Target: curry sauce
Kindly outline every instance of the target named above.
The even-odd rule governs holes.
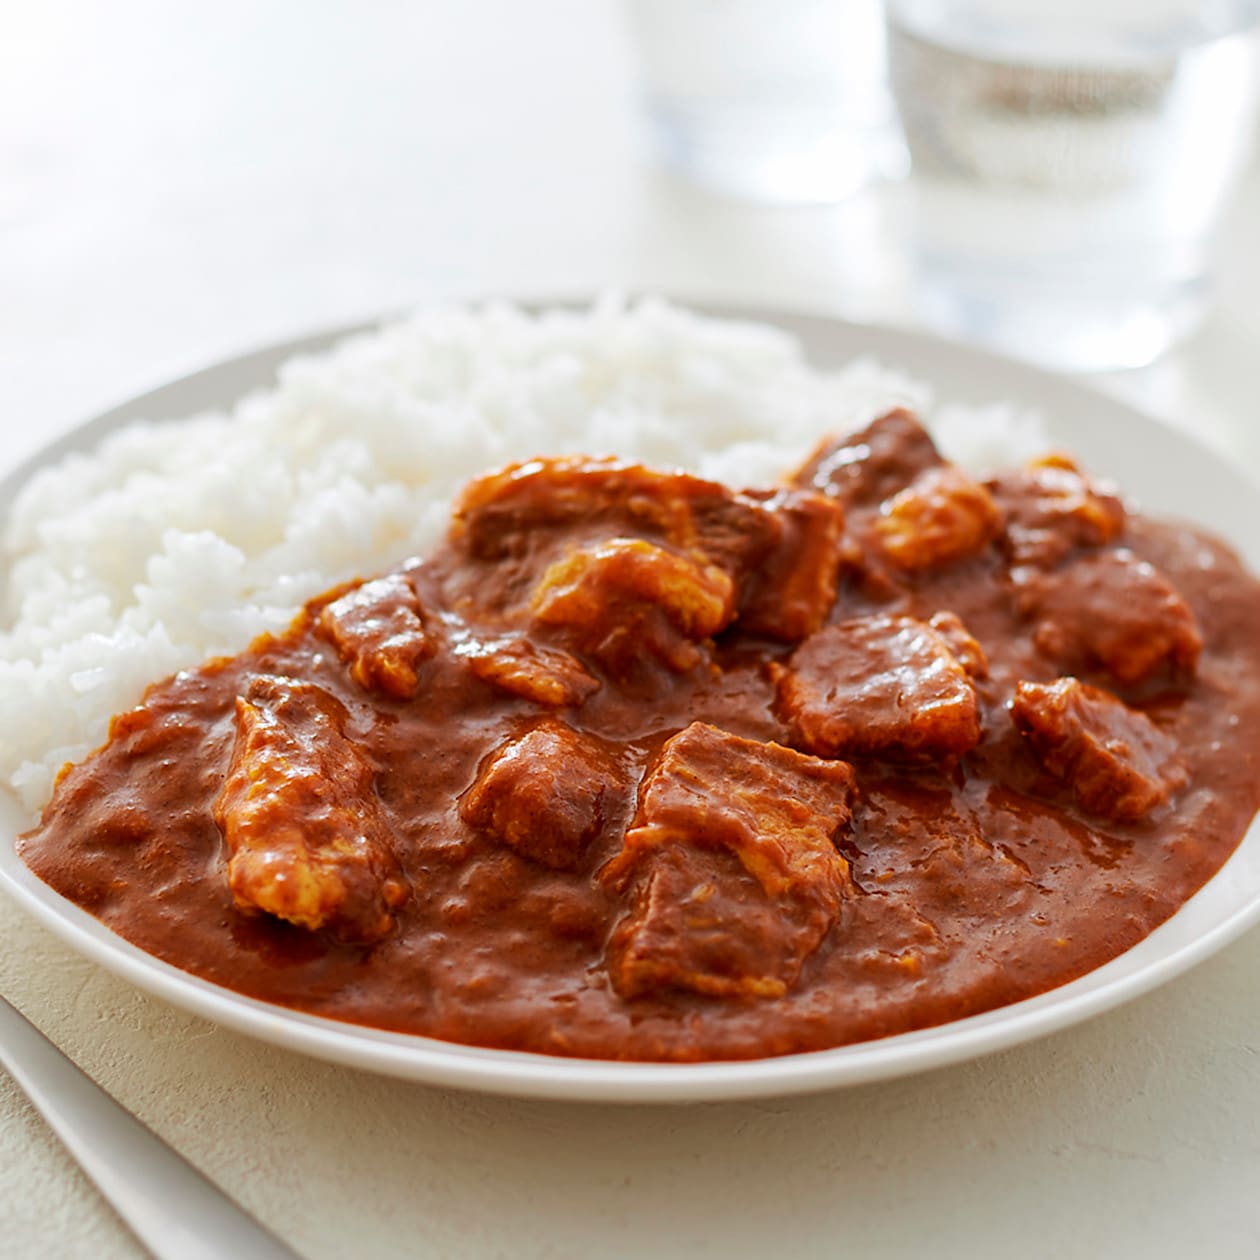
[[[312,600],[286,633],[152,686],[140,706],[114,719],[106,746],[62,774],[39,826],[18,841],[23,859],[52,887],[158,958],[242,993],[341,1020],[484,1046],[603,1058],[686,1060],[754,1057],[825,1048],[937,1024],[1032,996],[1090,971],[1141,940],[1211,877],[1238,844],[1260,802],[1260,587],[1224,544],[1190,527],[1147,520],[1060,455],[979,483],[942,459],[915,418],[900,410],[826,444],[785,485],[752,491],[609,459],[539,459],[488,475],[467,488],[436,554]]]

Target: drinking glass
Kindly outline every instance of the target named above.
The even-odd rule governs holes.
[[[764,202],[801,203],[835,201],[882,177],[904,173],[906,160],[887,86],[881,0],[627,0],[626,9],[638,56],[644,109],[663,157],[675,170],[710,189]]]
[[[1215,231],[1251,150],[1260,73],[1260,0],[887,0],[887,35],[891,82],[913,163],[915,296],[920,315],[940,328],[1050,366],[1080,371],[1145,365],[1198,324],[1208,305]]]

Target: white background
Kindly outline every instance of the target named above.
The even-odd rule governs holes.
[[[613,284],[903,321],[902,190],[884,190],[833,209],[768,210],[707,198],[655,170],[637,129],[631,67],[617,7],[608,0],[186,3],[0,0],[0,455],[5,467],[88,415],[162,380],[259,343],[447,296],[579,294]],[[781,1102],[630,1110],[490,1100],[363,1076],[254,1044],[146,999],[77,958],[0,900],[0,989],[159,1132],[308,1256],[527,1256],[1256,1256],[1260,1250],[1260,936],[1255,932],[1182,980],[1088,1026],[985,1061],[897,1083]],[[1100,383],[1186,426],[1260,474],[1260,172],[1252,172],[1228,229],[1219,308],[1201,333],[1157,368]],[[7,1080],[0,1080],[0,1256],[133,1257],[138,1250]]]

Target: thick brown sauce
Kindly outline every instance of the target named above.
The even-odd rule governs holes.
[[[926,618],[943,609],[957,615],[989,654],[989,677],[976,680],[983,739],[958,762],[854,756],[853,824],[836,836],[854,883],[834,925],[780,997],[705,994],[674,987],[626,998],[611,984],[606,950],[635,893],[596,878],[621,849],[640,781],[666,739],[697,719],[749,739],[800,745],[779,715],[767,661],[788,659],[795,644],[742,635],[738,619],[693,668],[644,665],[624,687],[585,658],[602,687],[582,702],[550,711],[475,677],[453,645],[464,634],[500,634],[505,620],[486,610],[517,595],[530,559],[477,559],[458,536],[428,561],[405,566],[439,648],[420,664],[417,697],[393,700],[361,684],[314,625],[323,601],[316,601],[288,635],[153,686],[141,707],[117,719],[108,745],[64,775],[39,827],[21,840],[22,857],[50,884],[135,944],[181,968],[248,995],[338,1019],[472,1044],[577,1056],[673,1060],[753,1057],[824,1048],[940,1023],[1029,997],[1086,973],[1138,942],[1200,887],[1235,848],[1258,805],[1260,722],[1260,588],[1224,545],[1190,528],[1130,516],[1100,553],[1124,547],[1160,569],[1193,610],[1205,643],[1195,671],[1121,686],[1105,670],[1076,667],[1078,676],[1120,692],[1174,739],[1188,775],[1169,801],[1131,822],[1086,813],[1069,784],[1046,772],[1006,711],[1017,684],[1075,672],[1037,647],[1000,538],[967,557],[897,577],[854,558],[843,574],[831,621],[891,612]],[[234,704],[258,674],[306,678],[346,706],[345,734],[367,754],[411,894],[384,940],[357,945],[238,908],[225,880],[225,838],[213,816],[238,736]],[[460,819],[459,805],[489,754],[545,714],[593,738],[625,775],[601,803],[601,828],[572,870],[545,867]],[[908,478],[848,504],[847,536],[868,549],[879,497]]]

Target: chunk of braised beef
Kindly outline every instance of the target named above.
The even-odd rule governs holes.
[[[774,548],[781,533],[781,527],[766,503],[769,493],[727,491],[723,496],[708,494],[691,499],[687,527],[674,541],[702,553],[707,559],[732,577],[738,590],[743,576],[756,569]]]
[[[365,756],[344,732],[345,710],[334,697],[313,684],[262,675],[237,702],[235,742],[229,770],[212,810],[229,852],[227,879],[237,907],[266,913],[310,930],[328,929],[343,940],[370,943],[387,935],[394,925],[394,911],[404,903],[410,891],[394,851],[394,838],[375,791],[373,772]]]
[[[694,723],[667,741],[642,783],[637,813],[620,853],[601,871],[600,880],[616,888],[632,885],[632,912],[614,931],[609,953],[610,978],[627,999],[673,987],[716,996],[773,997],[785,993],[839,916],[842,903],[853,891],[848,864],[834,843],[850,824],[854,782],[851,768],[844,762],[819,760],[773,743],[754,742],[702,723]]]
[[[406,574],[395,573],[359,584],[322,608],[316,622],[317,632],[332,643],[342,660],[348,664],[352,677],[367,690],[374,690],[395,699],[410,699],[418,689],[418,666],[436,652],[437,642],[426,629],[416,592]]]
[[[834,496],[850,506],[877,504],[897,493],[926,471],[944,462],[924,427],[910,411],[899,407],[852,434],[825,440],[794,476],[795,484],[815,489]]]
[[[766,494],[760,504],[762,545],[737,568],[728,569],[737,585],[737,623],[742,631],[793,643],[821,627],[836,599],[837,580],[843,554],[844,509],[838,501],[810,491],[786,489]],[[711,552],[702,533],[699,545],[720,565],[722,560]]]
[[[1046,684],[1021,682],[1010,704],[1011,717],[1048,771],[1071,789],[1083,808],[1094,814],[1123,821],[1138,820],[1163,803],[1186,782],[1186,772],[1177,754],[1175,741],[1148,718],[1107,691],[1067,676]]]
[[[648,656],[679,672],[695,667],[703,657],[698,645],[725,627],[734,615],[734,586],[725,572],[700,556],[684,553],[640,539],[616,538],[599,545],[574,551],[551,564],[533,592],[532,610],[535,623],[563,631],[577,649],[589,654],[616,675],[629,671]]]
[[[732,492],[721,484],[678,471],[661,471],[614,458],[563,456],[514,464],[469,483],[454,509],[453,538],[473,556],[490,561],[530,553],[553,532],[579,528],[589,537],[635,536],[690,549],[697,544],[697,517],[716,513],[731,502]]]
[[[1161,571],[1123,548],[1083,554],[1054,572],[1029,575],[1015,593],[1020,610],[1035,622],[1033,636],[1037,649],[1060,666],[1074,670],[1103,670],[1123,686],[1140,684],[1164,672],[1172,676],[1192,674],[1204,643],[1193,612]]]
[[[776,672],[777,711],[789,724],[799,745],[818,756],[880,755],[955,759],[977,745],[981,732],[975,688],[943,634],[912,617],[880,614],[829,625],[808,638]]]
[[[490,560],[530,558],[542,570],[557,563],[556,549],[570,550],[579,530],[578,549],[588,551],[619,540],[636,539],[720,569],[733,583],[735,606],[747,631],[792,641],[821,624],[834,599],[844,507],[828,497],[799,489],[739,492],[687,473],[658,471],[618,460],[564,457],[515,465],[470,484],[457,508],[455,537],[475,556]]]
[[[873,527],[885,555],[899,569],[917,572],[948,566],[980,552],[999,533],[1002,523],[1001,513],[988,490],[953,464],[941,464],[919,474],[909,485],[882,503]]]
[[[844,511],[839,502],[812,493],[786,491],[776,494],[773,510],[781,528],[775,545],[756,572],[746,579],[738,617],[743,630],[788,642],[794,642],[817,630],[825,621],[835,601],[838,576],[843,554]]]
[[[468,662],[471,672],[488,684],[534,703],[554,707],[577,705],[599,689],[600,684],[572,653],[541,645],[519,635],[506,635],[488,639],[468,638],[454,645],[454,653]]]
[[[1019,470],[1004,473],[990,479],[987,485],[1005,517],[1005,527],[999,542],[1013,567],[1032,566],[1047,569],[1055,567],[1075,549],[1100,547],[1116,540],[1124,529],[1126,511],[1120,498],[1111,485],[1089,479],[1069,457],[1049,454]]]
[[[593,740],[556,721],[546,721],[502,745],[482,766],[475,781],[460,800],[460,819],[522,855],[550,868],[570,869],[579,864],[588,843],[601,831],[610,806],[622,789],[623,775],[609,755]]]

